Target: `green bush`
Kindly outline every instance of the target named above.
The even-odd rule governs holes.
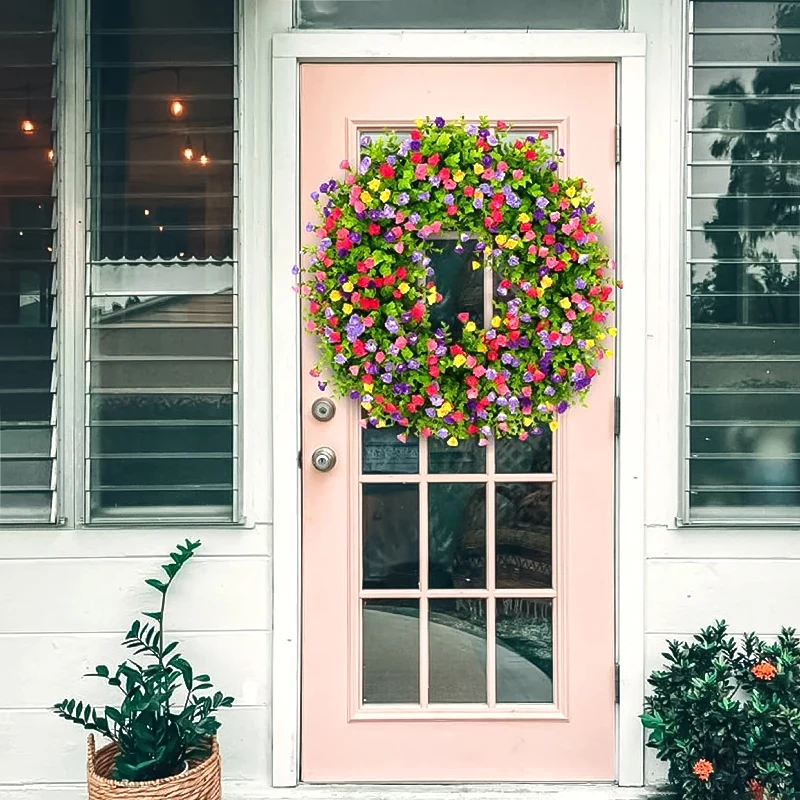
[[[112,777],[119,780],[148,781],[180,773],[188,760],[201,760],[210,754],[210,739],[221,726],[213,714],[219,709],[233,705],[233,698],[217,692],[211,696],[202,693],[212,688],[208,674],[195,674],[190,664],[177,652],[178,642],[164,643],[164,624],[167,595],[174,579],[200,546],[200,542],[186,541],[184,545],[178,544],[168,563],[161,566],[168,579],[151,578],[145,582],[160,594],[159,611],[143,612],[144,616],[156,624],[135,620],[123,641],[124,646],[151,662],[145,666],[129,658],[111,672],[107,666],[99,665],[87,677],[98,677],[120,690],[124,697],[119,707],[106,706],[100,711],[89,704],[66,699],[52,708],[58,715],[87,729],[101,734],[116,743],[119,748]]]
[[[800,644],[793,629],[784,628],[774,644],[768,644],[753,634],[744,635],[739,643],[727,635],[727,624],[723,621],[704,629],[689,643],[669,641],[665,669],[654,671],[648,680],[653,691],[645,701],[642,723],[649,733],[647,746],[656,749],[659,759],[669,763],[668,781],[677,798],[684,800],[791,800],[800,794]]]

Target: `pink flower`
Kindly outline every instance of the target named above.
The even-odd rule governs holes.
[[[402,254],[404,250],[404,243],[402,242],[398,242],[394,245],[394,249],[398,254]]]
[[[340,169],[345,170],[349,170],[350,168],[349,160],[345,159],[340,162],[339,167]]]
[[[415,178],[418,180],[424,180],[427,178],[428,168],[428,164],[418,164],[415,169]]]
[[[523,177],[524,173],[522,169],[516,169],[512,171],[512,176],[515,180],[519,180]]]

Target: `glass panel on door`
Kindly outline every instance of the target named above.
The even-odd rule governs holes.
[[[490,708],[505,705],[554,703],[553,608],[558,593],[554,581],[554,490],[556,478],[551,431],[539,430],[527,440],[497,440],[484,447],[470,439],[452,447],[435,435],[402,443],[397,437],[400,429],[362,428],[360,487],[362,527],[361,708],[397,705],[421,710],[452,705]],[[445,240],[431,264],[444,300],[437,307],[440,322],[449,327],[455,340],[459,337],[457,314],[468,308],[473,318],[490,316],[496,286],[491,269],[472,270],[475,254],[468,237]]]

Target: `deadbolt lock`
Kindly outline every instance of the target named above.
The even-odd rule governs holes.
[[[336,411],[336,407],[332,400],[328,398],[318,398],[312,403],[311,413],[315,420],[322,422],[326,422],[333,418]]]

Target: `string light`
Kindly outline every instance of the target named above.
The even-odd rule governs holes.
[[[192,146],[191,141],[189,136],[187,136],[182,153],[185,160],[190,161],[194,160],[194,150]]]
[[[55,159],[55,152],[53,148],[51,147],[47,152],[47,159],[51,164],[54,163]]]
[[[145,216],[149,216],[150,214],[150,210],[148,209],[144,209],[144,214]]]
[[[203,141],[203,149],[199,159],[199,161],[202,166],[206,166],[210,162],[210,158],[208,154],[205,139]]]
[[[177,99],[173,99],[170,105],[170,114],[174,117],[179,117],[183,115],[184,111],[184,106],[181,100],[176,98]]]
[[[20,124],[20,128],[23,134],[27,135],[31,135],[35,132],[36,128],[34,123],[31,119],[27,118],[22,120]]]

